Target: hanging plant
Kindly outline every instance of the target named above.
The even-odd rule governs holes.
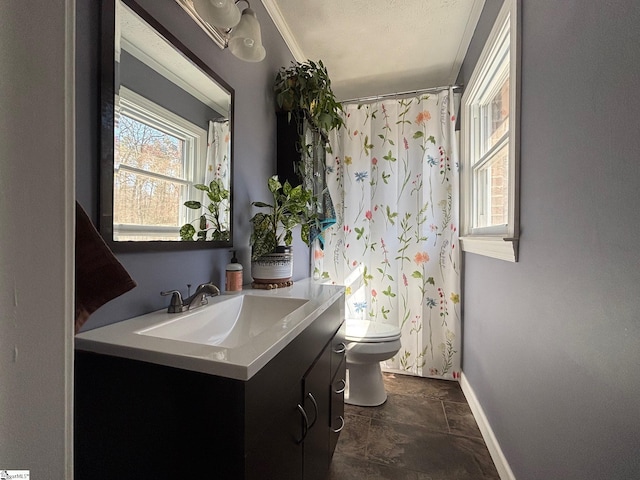
[[[325,134],[334,129],[340,128],[344,124],[342,116],[343,108],[341,103],[337,101],[331,87],[331,82],[327,69],[321,61],[315,62],[308,60],[304,63],[293,62],[289,68],[281,67],[276,76],[274,86],[277,108],[289,112],[289,121],[294,116],[301,116]]]
[[[313,183],[312,159],[319,148],[330,152],[328,133],[333,130],[341,128],[344,124],[342,103],[338,102],[333,91],[327,69],[321,61],[315,62],[308,59],[305,63],[293,62],[289,68],[282,67],[277,74],[274,83],[274,88],[277,110],[287,112],[288,122],[294,121],[297,132],[296,152],[301,156],[293,165],[293,170],[301,181],[308,186]]]

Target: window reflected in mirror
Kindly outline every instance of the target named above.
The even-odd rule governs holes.
[[[114,238],[119,241],[180,240],[179,230],[182,225],[195,219],[193,214],[189,216],[185,205],[194,183],[204,183],[204,153],[206,149],[206,131],[154,103],[149,101],[122,86],[116,103],[114,153]]]

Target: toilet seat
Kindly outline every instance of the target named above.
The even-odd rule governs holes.
[[[396,326],[382,323],[356,319],[346,319],[346,326],[345,340],[349,342],[370,343],[391,342],[399,339],[401,334],[400,329]]]

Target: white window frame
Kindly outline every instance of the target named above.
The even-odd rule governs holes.
[[[116,120],[121,115],[125,115],[184,141],[184,178],[170,177],[146,171],[139,171],[141,173],[185,185],[184,195],[180,200],[180,205],[198,195],[197,191],[192,188],[194,184],[203,184],[205,179],[205,172],[207,141],[207,131],[133,91],[121,85],[116,100]],[[180,226],[199,217],[200,213],[194,210],[183,208],[181,212],[177,228],[173,226],[114,224],[114,239],[119,235],[150,236],[166,234],[175,234],[176,240],[179,240],[179,231]],[[113,167],[117,168],[124,168],[134,171],[139,169],[121,164]]]
[[[520,15],[519,0],[505,0],[465,90],[461,104],[462,121],[461,130],[462,143],[461,196],[461,246],[463,251],[509,261],[516,262],[518,258],[519,232],[519,196],[520,64]],[[500,55],[504,55],[504,41],[508,41],[509,54],[509,127],[508,138],[503,139],[498,143],[508,142],[508,190],[509,202],[508,223],[504,225],[475,228],[475,222],[479,200],[474,184],[473,169],[480,155],[479,148],[480,129],[477,117],[477,105],[496,91],[490,91],[490,85],[499,85],[507,72],[496,68],[496,62]]]

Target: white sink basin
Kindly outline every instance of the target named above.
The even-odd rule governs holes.
[[[74,347],[78,350],[120,357],[247,381],[329,308],[337,304],[342,306],[339,315],[344,316],[344,286],[318,284],[311,279],[303,279],[288,287],[271,290],[247,289],[237,294],[226,294],[208,298],[209,304],[188,312],[169,314],[166,308],[76,334]]]
[[[212,305],[198,308],[182,314],[174,314],[175,317],[149,327],[136,331],[137,334],[167,339],[228,348],[234,348],[250,342],[256,336],[280,322],[286,327],[287,316],[306,303],[308,299],[247,295],[241,295],[228,298],[218,297],[209,300]]]

